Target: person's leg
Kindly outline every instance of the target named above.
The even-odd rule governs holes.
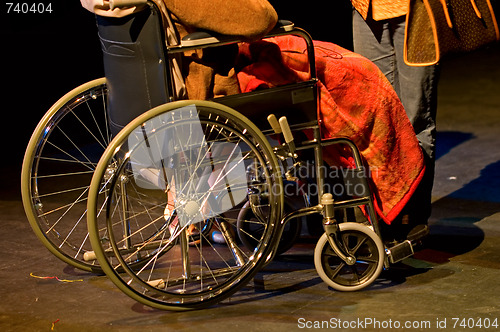
[[[364,20],[357,11],[353,10],[353,40],[354,52],[364,56],[375,63],[398,93],[399,84],[395,52],[391,38],[391,33],[389,29],[389,24],[385,21],[375,21],[371,19]],[[394,233],[394,225],[390,226],[383,222],[379,223],[383,240],[390,242],[395,238]]]
[[[426,224],[431,214],[431,198],[434,177],[435,159],[436,121],[437,99],[437,85],[439,77],[439,69],[437,65],[420,67],[408,66],[404,61],[404,46],[405,18],[402,17],[391,20],[391,27],[396,55],[396,63],[399,80],[399,90],[398,94],[401,100],[419,141],[425,158],[426,171],[424,177],[417,190],[410,201],[402,212],[409,217],[409,222],[410,226],[421,224]]]
[[[391,39],[391,35],[387,21],[375,21],[371,19],[364,20],[357,11],[353,10],[353,40],[354,52],[364,56],[376,64],[389,81],[395,88],[397,93],[400,93],[397,89],[398,85],[398,74],[396,65],[395,50]]]

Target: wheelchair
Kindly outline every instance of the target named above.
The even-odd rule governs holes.
[[[27,217],[37,237],[58,258],[78,269],[106,274],[121,291],[143,304],[156,308],[170,310],[197,309],[213,305],[229,297],[242,287],[277,254],[289,248],[300,234],[299,221],[302,217],[315,216],[323,221],[324,234],[318,240],[314,253],[314,263],[320,278],[333,288],[342,291],[360,290],[375,281],[384,268],[413,254],[413,243],[407,241],[388,248],[383,242],[362,158],[354,143],[345,138],[322,140],[317,113],[317,79],[315,73],[314,46],[308,33],[287,21],[281,21],[266,38],[287,35],[299,36],[306,41],[311,77],[307,81],[208,100],[174,100],[175,88],[169,66],[172,58],[188,50],[240,43],[236,38],[203,32],[188,36],[178,45],[166,46],[161,15],[153,2],[147,2],[148,8],[133,18],[98,22],[104,50],[106,77],[86,83],[65,95],[49,109],[36,128],[27,147],[22,169],[22,198]],[[363,188],[339,200],[325,190],[327,178],[322,153],[325,146],[337,144],[349,146],[356,166],[345,173],[343,181]],[[142,54],[147,61],[139,70],[147,86],[138,88],[146,93],[135,93],[138,83],[133,82],[128,93],[135,97],[127,100],[114,100],[112,93],[124,82],[130,81],[130,72],[107,70],[129,57],[127,52]],[[313,168],[317,193],[315,201],[305,193],[299,193],[299,205],[290,204],[291,198],[285,196],[284,187],[308,179],[300,178],[299,171],[306,164]],[[150,51],[134,49],[138,44],[122,40],[113,43],[114,27],[135,29],[139,22],[141,26],[136,38]],[[125,109],[134,108],[133,102],[151,109],[118,121],[110,117],[110,108]],[[223,241],[212,241],[214,229],[222,235]],[[306,152],[312,155],[310,163],[300,159]],[[301,133],[308,130],[313,138],[302,138]],[[139,39],[143,36],[155,36],[147,42]],[[352,212],[363,209],[362,218]],[[110,58],[111,49],[118,51]]]

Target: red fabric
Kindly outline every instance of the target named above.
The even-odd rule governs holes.
[[[349,137],[357,146],[370,169],[377,213],[388,225],[399,214],[421,180],[425,168],[422,153],[414,132],[401,103],[392,87],[385,77],[374,64],[365,58],[331,43],[315,41],[316,65],[320,91],[319,115],[324,139],[335,137]],[[265,87],[271,87],[309,79],[309,69],[305,43],[300,37],[286,36],[240,45],[240,60],[246,64],[238,73],[241,91],[246,92]],[[338,151],[339,147],[329,146],[324,149],[324,159],[328,164],[349,167],[349,151]]]

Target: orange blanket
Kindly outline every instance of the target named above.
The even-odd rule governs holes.
[[[325,139],[333,137],[348,137],[357,145],[369,168],[377,213],[388,225],[399,214],[421,180],[425,168],[422,153],[417,139],[400,101],[392,87],[385,77],[374,64],[365,58],[331,43],[316,41],[315,47],[316,66],[320,89],[319,115],[322,121],[322,134]],[[239,70],[238,78],[242,92],[248,92],[259,88],[276,86],[309,79],[309,68],[307,60],[305,43],[300,37],[286,36],[240,45],[240,62],[246,64]],[[324,159],[328,164],[350,167],[347,152],[331,146],[324,151]]]

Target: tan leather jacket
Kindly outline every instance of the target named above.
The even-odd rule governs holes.
[[[278,16],[275,10],[267,0],[152,0],[168,16],[167,9],[171,16],[181,37],[198,29],[204,29],[227,35],[237,36],[244,40],[258,39],[268,33],[277,24]],[[214,97],[239,93],[239,87],[234,69],[226,65],[231,63],[236,55],[237,48],[234,44],[232,50],[217,48],[187,52],[182,60],[182,69],[176,70],[177,65],[174,66],[174,75],[178,91],[177,95],[184,97],[183,91],[185,86],[189,99],[208,99]],[[100,16],[122,17],[144,9],[141,7],[134,7],[110,10],[109,0],[80,0],[83,7]],[[167,32],[167,38],[174,37]],[[183,77],[184,84],[178,83]]]
[[[408,10],[408,6],[409,0],[350,0],[355,9],[361,14],[364,19],[366,19],[368,15],[370,7],[371,5],[372,18],[375,20],[381,20],[388,19],[401,16],[406,14]]]
[[[154,0],[161,7],[165,5],[174,16],[174,20],[183,25],[188,31],[198,29],[204,29],[227,35],[232,35],[239,36],[250,39],[256,39],[268,33],[275,25],[277,21],[277,13],[267,0],[240,0],[236,1],[218,0]],[[133,13],[143,8],[134,6],[128,8],[111,10],[107,0],[80,0],[83,7],[92,12],[100,16],[122,17]]]

